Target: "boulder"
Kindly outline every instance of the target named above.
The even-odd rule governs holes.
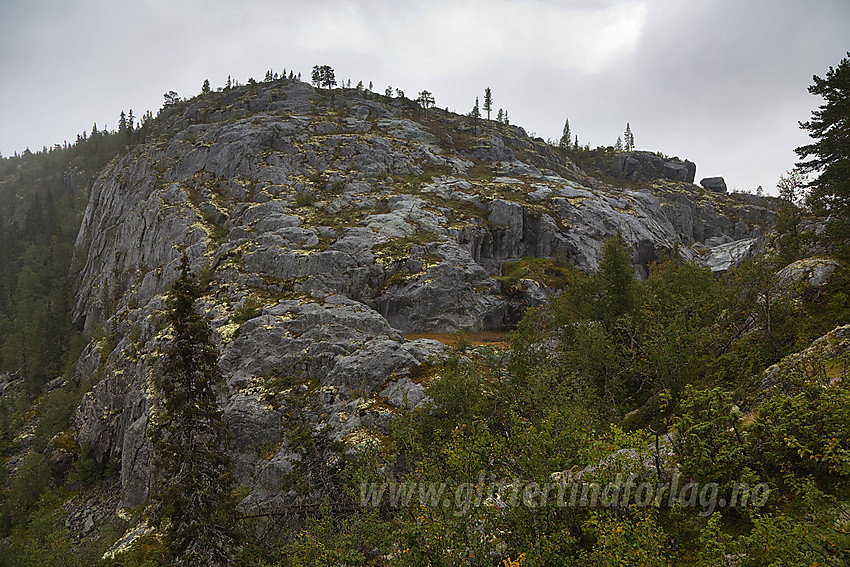
[[[727,193],[727,187],[725,181],[722,177],[712,177],[710,178],[705,178],[700,181],[700,185],[707,190],[717,193]]]
[[[799,291],[804,287],[819,288],[826,284],[841,265],[837,260],[819,257],[813,257],[795,261],[776,273],[776,284],[779,289],[790,291]]]

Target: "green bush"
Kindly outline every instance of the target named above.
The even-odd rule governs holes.
[[[314,202],[313,193],[306,191],[296,193],[295,202],[296,207],[309,207],[313,206]]]

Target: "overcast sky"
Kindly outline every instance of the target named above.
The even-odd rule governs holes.
[[[174,90],[186,98],[198,93],[204,78],[220,88],[230,74],[244,84],[250,76],[261,81],[267,70],[293,69],[307,79],[314,64],[331,64],[338,80],[373,82],[375,91],[400,87],[410,98],[423,88],[433,92],[438,106],[466,113],[488,85],[492,90],[495,108],[507,109],[512,122],[544,138],[559,138],[566,117],[582,144],[612,145],[630,122],[637,147],[693,160],[697,165],[697,178],[722,175],[731,189],[773,191],[779,175],[794,166],[794,148],[809,140],[798,126],[821,101],[806,91],[814,74],[821,76],[850,50],[850,3],[846,0],[427,0],[409,3],[392,0],[240,0],[0,0],[0,151],[4,155],[69,141],[94,124],[115,129],[120,111],[132,109],[136,116],[161,108],[165,91]]]

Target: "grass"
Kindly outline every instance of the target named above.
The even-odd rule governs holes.
[[[250,297],[238,308],[237,308],[231,318],[233,323],[242,324],[260,315],[263,304],[254,297]]]
[[[412,247],[438,241],[440,236],[435,233],[419,230],[415,234],[391,240],[387,242],[374,246],[372,250],[376,255],[396,259],[400,259],[409,256]]]
[[[574,268],[569,267],[563,259],[553,258],[523,258],[522,260],[504,263],[502,267],[502,276],[494,278],[502,284],[504,290],[508,290],[515,286],[521,279],[529,279],[553,289],[564,289],[574,282],[577,272]]]
[[[481,346],[493,346],[506,347],[508,331],[493,330],[468,333],[461,332],[449,333],[428,332],[426,333],[409,333],[404,335],[406,340],[428,339],[435,340],[452,347],[465,343]]]
[[[296,194],[295,201],[295,205],[298,207],[309,207],[313,206],[314,202],[314,198],[312,193],[304,191]]]

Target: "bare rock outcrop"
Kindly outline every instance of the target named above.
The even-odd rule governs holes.
[[[146,436],[151,381],[166,335],[164,295],[175,278],[182,254],[210,285],[199,307],[216,332],[227,386],[220,401],[231,433],[237,476],[251,491],[245,506],[259,506],[281,496],[273,490],[291,464],[291,456],[277,447],[285,436],[275,402],[281,380],[309,382],[322,392],[322,424],[356,445],[365,426],[387,427],[394,411],[423,402],[425,393],[416,372],[443,355],[443,345],[431,340],[405,340],[404,333],[503,329],[513,325],[529,303],[542,302],[551,294],[538,282],[525,282],[523,297],[506,295],[496,279],[504,262],[529,257],[558,257],[586,271],[596,269],[603,240],[621,233],[639,271],[674,249],[690,260],[704,256],[693,246],[715,236],[740,241],[757,237],[764,218],[735,195],[701,194],[693,184],[694,164],[646,157],[637,170],[661,177],[667,185],[660,189],[615,188],[599,181],[518,127],[468,119],[432,108],[423,120],[405,102],[356,91],[329,96],[297,81],[279,80],[211,94],[162,109],[159,132],[108,166],[97,179],[76,241],[74,318],[79,327],[98,331],[78,362],[77,375],[97,382],[76,411],[73,422],[78,441],[90,443],[97,460],[113,460],[120,465],[123,505],[138,505],[146,499],[152,473],[151,448]],[[729,262],[706,263],[714,269],[727,269]]]

